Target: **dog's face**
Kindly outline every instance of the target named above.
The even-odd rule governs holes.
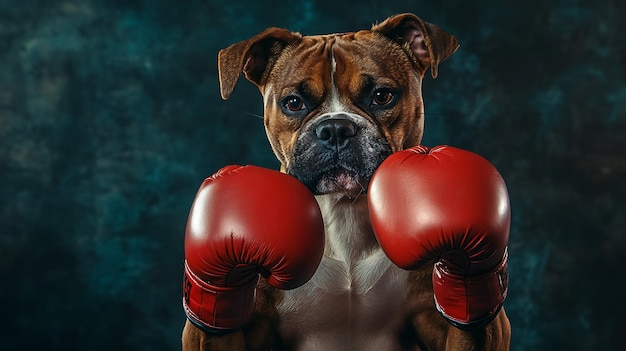
[[[456,39],[436,26],[422,21],[414,15],[406,14],[392,17],[368,31],[320,36],[303,36],[283,29],[271,28],[248,40],[236,44],[220,52],[219,65],[222,96],[228,99],[241,72],[260,89],[264,99],[264,118],[267,135],[283,171],[296,177],[317,194],[340,192],[352,197],[364,192],[374,171],[383,160],[393,152],[419,144],[423,131],[423,106],[421,94],[422,77],[429,66],[435,78],[438,63],[453,53],[458,47]]]

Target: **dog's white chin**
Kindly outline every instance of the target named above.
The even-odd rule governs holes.
[[[354,197],[366,191],[366,182],[357,176],[346,172],[342,172],[333,176],[324,177],[317,183],[316,190],[318,194],[343,193],[349,196]]]

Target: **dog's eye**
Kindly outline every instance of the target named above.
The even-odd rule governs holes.
[[[301,111],[305,109],[306,107],[304,103],[300,97],[294,95],[286,97],[283,101],[283,106],[288,110],[294,112]]]
[[[390,103],[393,100],[394,96],[393,92],[387,89],[379,89],[374,92],[372,103],[375,105],[386,105]]]

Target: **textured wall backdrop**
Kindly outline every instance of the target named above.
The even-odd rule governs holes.
[[[386,1],[212,1],[84,0],[60,1],[0,0],[0,303],[4,323],[0,330],[0,349],[131,350],[178,350],[182,325],[181,292],[183,232],[189,207],[201,180],[225,164],[238,163],[277,167],[265,137],[261,119],[261,97],[250,83],[242,81],[229,102],[219,99],[216,65],[217,50],[270,26],[283,26],[308,35],[364,28],[397,12],[413,12],[457,35],[462,48],[441,66],[438,80],[425,79],[426,126],[425,145],[450,144],[481,152],[499,168],[509,186],[513,212],[510,255],[510,293],[506,305],[513,327],[513,350],[617,350],[626,332],[624,266],[626,251],[626,27],[626,2],[581,0],[473,1],[462,0],[398,2]]]

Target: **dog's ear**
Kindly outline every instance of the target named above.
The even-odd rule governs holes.
[[[276,59],[285,46],[295,42],[301,39],[301,35],[281,28],[269,28],[251,38],[234,44],[222,50],[218,54],[218,69],[221,95],[223,99],[228,99],[232,93],[242,71],[249,80],[259,87],[264,84],[270,70]]]
[[[372,31],[380,33],[403,46],[409,49],[413,56],[415,62],[421,71],[423,75],[430,65],[432,77],[436,79],[438,72],[438,64],[454,53],[458,49],[459,44],[456,38],[439,27],[433,24],[423,21],[415,15],[408,13],[392,16],[383,22],[372,27]]]

